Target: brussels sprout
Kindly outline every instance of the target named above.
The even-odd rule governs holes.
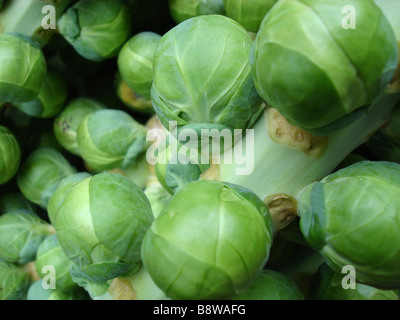
[[[267,209],[263,202],[249,190],[241,187],[217,181],[198,181],[189,184],[177,192],[166,205],[145,236],[142,246],[142,257],[144,266],[157,286],[171,299],[218,299],[231,298],[244,291],[261,270],[267,260],[275,227]]]
[[[60,182],[63,178],[76,172],[74,168],[69,163],[61,154],[53,149],[47,148],[43,148],[35,151],[26,159],[18,173],[17,182],[20,190],[25,197],[30,201],[37,204],[43,208],[47,208],[48,201]]]
[[[355,288],[349,288],[345,289],[342,284],[345,274],[336,273],[327,266],[327,264],[322,264],[311,280],[310,287],[310,299],[313,300],[399,300],[399,293],[394,290],[385,290],[379,289],[359,283],[355,283]]]
[[[138,34],[137,34],[126,43],[120,52],[118,58],[118,65],[120,73],[123,79],[134,92],[142,96],[146,99],[150,100],[150,93],[153,80],[153,63],[154,55],[161,37],[161,36],[153,32],[143,32]]]
[[[19,34],[0,34],[0,101],[16,103],[27,102],[34,99],[39,95],[42,85],[45,80],[47,69],[46,61],[40,48],[31,40],[27,37]]]
[[[153,214],[156,219],[160,214],[162,210],[171,197],[171,194],[165,190],[163,186],[157,181],[155,181],[145,188],[144,192],[148,199],[151,205]]]
[[[73,290],[77,288],[77,284],[73,282],[70,272],[71,266],[72,268],[72,263],[67,256],[63,250],[59,243],[56,235],[55,234],[46,238],[41,244],[38,248],[37,252],[36,261],[36,270],[39,276],[43,279],[50,272],[46,268],[46,266],[50,266],[54,268],[55,274],[55,284],[57,289],[64,291],[69,291]]]
[[[346,0],[329,0],[325,1],[309,0],[280,0],[269,12],[264,19],[258,32],[250,57],[255,84],[260,95],[269,105],[277,109],[291,124],[319,134],[333,131],[346,126],[364,113],[363,107],[374,101],[382,92],[389,82],[397,66],[398,50],[393,30],[381,10],[370,0],[355,0],[351,2],[356,12],[356,27],[350,30],[347,25],[343,26],[344,18],[342,8],[350,3]]]
[[[288,277],[282,273],[270,270],[263,270],[257,277],[250,285],[248,289],[244,292],[235,297],[234,300],[304,300],[304,297],[302,293],[295,283]]]
[[[3,126],[0,126],[0,185],[5,183],[9,181],[17,172],[20,164],[21,156],[21,151],[18,143],[16,138],[12,132],[7,128]]]
[[[87,59],[94,61],[101,61],[118,55],[119,51],[129,37],[131,28],[130,16],[127,8],[121,0],[81,0],[63,14],[58,24],[59,31],[78,53]]]
[[[10,193],[8,194],[2,195],[0,198],[0,214],[14,211],[23,210],[34,212],[34,208],[32,204],[27,200],[19,193]]]
[[[60,114],[55,118],[54,123],[54,132],[57,139],[60,144],[67,150],[73,154],[79,156],[80,154],[79,148],[77,140],[77,132],[79,125],[84,118],[91,113],[103,109],[103,105],[94,100],[86,98],[77,98],[70,102]]]
[[[300,217],[300,228],[308,244],[321,254],[332,269],[340,273],[343,266],[350,265],[355,268],[355,276],[358,281],[368,285],[389,289],[400,287],[400,235],[399,231],[400,219],[400,200],[398,196],[400,188],[400,165],[395,163],[363,161],[329,175],[320,182],[313,183],[305,187],[298,196],[298,208]]]
[[[139,155],[145,150],[146,144],[146,137],[147,131],[145,127],[137,122],[128,114],[120,110],[102,110],[89,114],[80,124],[77,132],[78,144],[82,157],[92,169],[99,171],[109,170],[121,167],[126,168],[133,164]]]
[[[249,31],[254,32],[258,31],[261,23],[267,13],[273,6],[278,0],[248,0],[244,1],[240,0],[224,0],[224,3],[227,16],[235,20],[241,24],[245,28]]]
[[[62,109],[66,100],[67,96],[67,88],[65,83],[61,76],[56,73],[49,71],[45,80],[42,86],[38,97],[34,100],[28,102],[22,103],[17,105],[18,108],[27,114],[33,117],[45,118],[49,118],[53,117],[59,113]]]
[[[32,283],[28,290],[27,295],[27,300],[87,300],[88,298],[87,294],[83,291],[78,289],[73,291],[63,291],[59,289],[45,289],[42,284],[42,281],[37,281]]]
[[[218,14],[223,14],[225,10],[223,0],[169,0],[170,12],[173,18],[177,23],[181,23],[185,20],[201,15]]]
[[[153,217],[150,204],[143,191],[127,178],[119,174],[107,173],[102,173],[95,176],[84,179],[67,191],[63,200],[56,213],[56,229],[58,240],[69,258],[86,274],[93,279],[100,282],[118,277],[139,267],[140,261],[140,248],[145,233],[153,221]]]
[[[29,287],[30,281],[28,273],[22,266],[18,266],[14,264],[3,261],[0,261],[0,300],[21,300],[24,296]]]
[[[142,113],[154,114],[154,109],[151,100],[146,99],[141,96],[137,95],[127,84],[120,76],[117,76],[116,82],[117,90],[117,94],[118,98],[122,101],[125,106],[132,110]]]
[[[50,198],[48,203],[47,210],[49,218],[53,226],[56,227],[57,210],[58,210],[64,200],[67,193],[72,188],[78,183],[83,180],[91,176],[89,173],[83,172],[79,172],[81,173],[76,173],[68,176],[61,180],[58,186]]]
[[[27,211],[20,210],[6,213],[0,216],[0,257],[6,261],[21,264],[33,261],[35,261],[37,249],[43,240],[48,236],[54,232],[53,227],[41,219],[34,213]]]
[[[256,91],[250,69],[249,58],[252,41],[244,28],[234,21],[226,17],[217,15],[204,15],[187,20],[177,26],[164,35],[161,39],[154,58],[154,79],[151,95],[155,110],[163,125],[168,128],[168,121],[176,121],[179,126],[195,123],[210,123],[238,129],[244,129],[261,107],[261,100]]]

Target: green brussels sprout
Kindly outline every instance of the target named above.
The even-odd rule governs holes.
[[[30,201],[45,209],[47,208],[48,202],[51,196],[54,192],[63,178],[76,172],[76,171],[63,156],[62,154],[51,148],[42,148],[35,151],[26,159],[18,173],[17,180],[18,186],[22,194]]]
[[[153,32],[142,32],[137,34],[128,41],[121,50],[118,57],[118,66],[122,78],[135,93],[149,100],[150,100],[150,93],[153,80],[153,63],[154,55],[161,37],[161,36]]]
[[[201,15],[218,14],[223,14],[225,10],[223,0],[169,0],[169,4],[170,12],[173,18],[177,23],[181,23],[185,20]]]
[[[24,268],[24,267],[3,261],[0,261],[0,300],[22,300],[26,293],[29,287],[30,283],[29,274]]]
[[[372,286],[388,289],[400,287],[400,233],[398,229],[400,224],[400,201],[399,197],[400,179],[400,165],[395,163],[362,161],[333,173],[322,180],[306,186],[298,195],[298,212],[300,216],[300,228],[306,240],[310,246],[322,255],[330,267],[336,272],[340,273],[343,267],[349,265],[354,267],[357,281]]]
[[[67,150],[73,154],[79,156],[80,152],[77,139],[77,132],[79,125],[84,118],[91,113],[103,109],[104,107],[103,105],[94,100],[86,98],[78,98],[71,101],[59,115],[55,118],[54,123],[54,131],[56,138],[61,145]]]
[[[3,126],[0,126],[0,185],[5,183],[9,181],[17,172],[20,164],[21,158],[21,151],[17,140],[13,133],[7,128]]]
[[[263,270],[257,277],[250,285],[248,289],[244,292],[235,297],[234,300],[304,300],[304,297],[302,293],[295,283],[287,276],[282,273],[270,270]]]
[[[147,129],[142,125],[137,122],[126,112],[119,110],[101,110],[90,114],[81,121],[77,132],[78,144],[82,157],[91,168],[97,171],[103,171],[118,168],[127,168],[135,162],[137,158],[146,148],[146,141]]]
[[[66,192],[64,200],[58,208],[56,214],[56,231],[59,242],[69,258],[86,274],[93,279],[100,282],[115,278],[137,269],[140,264],[140,248],[145,233],[154,219],[149,202],[142,190],[127,178],[118,174],[105,172],[85,179],[81,181]]]
[[[249,57],[252,41],[246,30],[236,22],[227,17],[216,15],[204,15],[184,21],[164,35],[161,39],[154,58],[154,79],[151,96],[155,110],[162,124],[168,129],[170,121],[176,121],[178,126],[200,123],[205,123],[225,126],[237,129],[243,129],[247,127],[253,117],[261,108],[261,100],[256,91],[250,69]]]
[[[88,300],[88,296],[86,295],[84,291],[80,290],[68,291],[63,291],[59,289],[45,289],[42,285],[42,281],[37,281],[32,283],[29,288],[27,294],[27,300],[84,300]]]
[[[4,260],[8,262],[24,264],[35,260],[37,249],[45,238],[54,232],[53,227],[41,219],[34,213],[27,211],[20,210],[6,213],[0,216],[0,257]]]
[[[119,51],[129,37],[131,29],[130,15],[123,1],[119,0],[81,0],[64,13],[58,23],[59,31],[78,53],[90,61],[99,61],[117,56]]]
[[[220,299],[231,298],[244,291],[261,270],[268,258],[270,248],[275,227],[265,204],[254,194],[249,190],[242,187],[217,181],[198,181],[189,184],[182,188],[171,198],[146,234],[142,246],[142,258],[144,266],[157,286],[171,299]]]
[[[73,281],[70,272],[71,266],[72,268],[72,263],[67,256],[63,250],[59,243],[56,235],[55,234],[48,237],[42,242],[38,248],[37,252],[36,261],[36,270],[39,276],[43,279],[47,275],[49,271],[44,267],[49,266],[54,267],[55,275],[55,282],[56,288],[65,291],[71,291],[77,288],[77,284]]]
[[[44,83],[47,71],[47,67],[45,59],[41,50],[37,44],[36,44],[26,36],[19,34],[0,34],[0,101],[15,103],[27,102],[36,98],[39,94],[43,83]]]
[[[347,20],[341,9],[350,3],[346,0],[328,0],[324,1],[312,0],[280,0],[265,17],[255,40],[250,59],[255,83],[260,96],[271,106],[275,108],[293,125],[318,134],[324,134],[346,126],[365,113],[365,106],[373,102],[383,91],[389,82],[397,66],[398,51],[397,44],[393,30],[382,11],[370,0],[355,0],[350,2],[356,13],[356,28],[346,24]]]
[[[10,194],[5,194],[0,197],[0,214],[14,211],[23,210],[34,212],[34,206],[24,197],[19,193],[8,193]]]
[[[154,109],[151,100],[146,99],[139,95],[135,93],[118,74],[116,79],[117,95],[120,100],[121,100],[126,107],[132,110],[147,114],[154,114]]]
[[[224,0],[226,15],[239,23],[250,32],[256,32],[259,30],[261,23],[265,16],[277,1],[278,0],[248,0],[244,1],[240,0]]]
[[[54,72],[49,71],[45,80],[42,86],[38,97],[31,101],[22,103],[17,105],[18,108],[27,114],[33,117],[45,118],[49,118],[53,117],[59,113],[62,109],[67,98],[67,87],[64,81],[61,76]]]
[[[337,273],[330,269],[325,263],[320,266],[317,273],[312,277],[310,285],[310,299],[313,300],[399,300],[399,293],[395,290],[384,290],[376,288],[360,283],[356,283],[354,289],[350,288],[344,289],[342,282],[345,274]]]
[[[56,228],[57,212],[58,209],[62,204],[68,191],[81,181],[92,176],[88,173],[84,172],[80,172],[68,176],[62,179],[59,184],[57,188],[52,195],[49,200],[47,208],[48,216],[52,225]]]

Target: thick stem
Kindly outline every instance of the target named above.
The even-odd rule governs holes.
[[[359,146],[367,141],[372,134],[386,122],[392,109],[400,98],[400,93],[384,93],[371,107],[368,114],[351,125],[337,132],[330,134],[323,154],[316,158],[307,154],[300,150],[274,142],[269,136],[266,111],[262,114],[253,127],[254,131],[254,140],[250,142],[243,138],[243,143],[235,145],[233,153],[245,155],[247,165],[254,163],[254,170],[248,175],[238,175],[245,165],[235,162],[238,157],[233,157],[233,164],[223,163],[210,169],[215,171],[210,175],[204,174],[202,179],[216,179],[240,185],[249,188],[262,199],[275,194],[285,194],[295,198],[300,190],[307,184],[321,179],[333,171],[347,155]],[[254,142],[253,148],[247,147]]]

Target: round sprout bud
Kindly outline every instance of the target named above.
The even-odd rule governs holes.
[[[22,267],[4,261],[0,261],[0,300],[22,300],[26,293],[29,287],[30,281],[28,272]]]
[[[305,187],[298,196],[298,210],[300,217],[300,228],[306,240],[312,248],[319,252],[334,271],[341,273],[343,266],[350,265],[354,267],[357,281],[370,285],[382,288],[400,288],[400,234],[399,230],[400,222],[400,200],[398,196],[400,191],[400,165],[395,163],[362,161],[333,173],[319,182],[313,183]]]
[[[18,143],[16,138],[12,132],[6,127],[0,126],[0,185],[7,182],[15,175],[18,170],[20,164],[21,156],[21,151]]]
[[[261,200],[250,191],[242,187],[215,181],[199,181],[188,184],[178,191],[166,205],[145,236],[142,246],[142,257],[144,265],[157,286],[171,299],[220,299],[231,298],[244,291],[262,269],[268,257],[273,235],[275,228],[267,208]]]
[[[34,206],[19,193],[10,193],[8,194],[2,195],[0,198],[0,214],[10,212],[12,211],[25,210],[29,211],[34,212]]]
[[[394,290],[384,290],[376,288],[359,283],[354,283],[355,288],[344,288],[343,284],[344,274],[335,272],[324,263],[319,268],[316,274],[314,274],[311,280],[309,292],[310,292],[310,300],[399,300],[399,292]]]
[[[355,0],[350,3],[356,11],[356,27],[350,29],[340,9],[349,4],[347,0],[329,0],[325,1],[309,0],[282,0],[273,6],[262,22],[251,55],[252,70],[257,89],[262,98],[271,106],[275,108],[293,125],[318,133],[335,130],[348,124],[364,112],[363,108],[377,98],[388,84],[397,66],[398,49],[393,30],[381,10],[370,0]]]
[[[37,281],[32,283],[29,288],[27,292],[27,300],[36,300],[34,301],[43,300],[88,300],[88,295],[84,291],[79,289],[71,291],[63,291],[58,288],[54,289],[48,289],[43,287],[42,281]]]
[[[294,281],[287,276],[279,272],[274,271],[270,270],[263,270],[251,284],[247,290],[234,298],[236,300],[304,300],[304,296]]]
[[[62,179],[57,188],[52,195],[48,203],[47,210],[50,221],[54,227],[56,227],[57,211],[63,202],[68,191],[81,181],[91,176],[89,173],[83,172],[70,175]]]
[[[170,12],[173,18],[177,23],[181,23],[185,20],[201,15],[218,14],[223,14],[225,10],[223,0],[169,0],[169,4]]]
[[[20,211],[9,212],[0,216],[0,257],[6,261],[16,263],[24,264],[35,260],[37,249],[43,240],[54,231],[53,227],[41,219],[34,213],[20,210]]]
[[[247,30],[251,32],[257,32],[263,19],[268,12],[277,1],[278,0],[248,0],[244,1],[240,0],[224,0],[226,15],[241,24]]]
[[[117,168],[127,168],[135,162],[140,154],[145,150],[147,129],[142,125],[137,122],[127,113],[119,110],[101,110],[90,114],[80,123],[77,134],[78,144],[82,157],[91,168],[100,172]]]
[[[118,65],[120,73],[123,79],[135,93],[149,100],[150,98],[150,93],[153,80],[153,63],[154,55],[161,37],[160,35],[152,32],[142,32],[131,38],[124,46],[120,52],[118,58]]]
[[[261,100],[256,91],[250,69],[249,57],[252,41],[246,30],[234,21],[226,17],[217,15],[204,15],[187,20],[177,26],[164,35],[161,39],[154,58],[154,79],[151,95],[155,110],[164,126],[169,127],[168,121],[176,121],[179,126],[197,123],[209,123],[227,126],[231,128],[242,129],[246,128],[254,115],[260,110]]]
[[[80,154],[79,148],[77,140],[77,132],[79,125],[84,118],[91,113],[105,108],[99,103],[94,100],[85,98],[77,98],[69,103],[61,113],[55,118],[54,123],[54,130],[55,136],[58,142],[67,150],[73,154],[79,156]]]
[[[101,282],[118,277],[139,267],[141,259],[140,254],[141,244],[145,233],[153,221],[153,214],[148,200],[141,189],[128,179],[119,174],[107,173],[102,173],[83,180],[71,188],[66,194],[64,200],[57,210],[56,229],[58,240],[69,258],[86,274],[96,281]]]
[[[62,109],[67,98],[67,88],[65,83],[63,79],[57,74],[53,72],[48,72],[45,80],[42,86],[38,97],[34,100],[28,102],[22,103],[17,105],[18,108],[27,114],[33,117],[45,118],[49,118],[53,117],[59,113]]]
[[[47,148],[43,148],[35,151],[25,160],[18,174],[17,181],[21,193],[30,201],[37,204],[43,208],[47,208],[48,202],[50,198],[58,186],[61,180],[66,176],[74,174],[75,170],[61,154],[53,149]]]
[[[129,37],[131,28],[130,16],[127,8],[121,0],[81,0],[68,10],[61,18],[58,25],[60,32],[79,54],[89,60],[96,61],[101,61],[118,55],[119,51]]]
[[[122,101],[125,106],[132,110],[147,114],[154,114],[154,109],[151,100],[146,99],[139,95],[134,92],[120,76],[118,73],[116,80],[117,94],[118,98]]]
[[[46,238],[41,244],[38,248],[37,252],[36,263],[36,270],[38,274],[42,279],[48,275],[49,271],[45,266],[50,266],[54,268],[55,274],[55,280],[57,289],[65,291],[73,290],[77,288],[77,284],[73,281],[71,276],[70,271],[72,264],[71,260],[67,256],[63,250],[59,243],[56,235],[55,234]]]
[[[15,34],[0,34],[0,101],[6,102],[17,103],[25,102],[33,100],[39,95],[41,88],[46,76],[47,68],[46,62],[42,52],[38,45],[36,44],[26,36]]]

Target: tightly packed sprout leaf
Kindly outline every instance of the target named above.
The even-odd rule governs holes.
[[[141,260],[140,253],[141,244],[145,233],[154,219],[149,202],[142,190],[127,178],[119,174],[107,173],[102,173],[82,180],[65,193],[65,197],[56,213],[56,233],[60,244],[69,258],[87,275],[96,281],[103,282],[123,275],[138,268]]]
[[[142,246],[142,254],[143,264],[155,283],[171,299],[220,299],[231,298],[244,291],[261,270],[268,258],[270,248],[275,227],[267,209],[263,202],[249,190],[238,186],[216,181],[197,181],[189,184],[177,192],[166,205],[145,236]]]
[[[0,185],[5,183],[9,181],[18,171],[21,159],[21,150],[17,140],[14,134],[7,128],[3,126],[0,126]]]
[[[47,72],[47,65],[43,54],[39,46],[28,37],[20,34],[0,34],[0,101],[15,103],[27,102],[36,98],[39,94]]]
[[[284,274],[282,273],[270,270],[263,270],[257,277],[250,285],[248,289],[234,298],[236,300],[304,300],[304,296],[294,281]]]
[[[126,112],[119,110],[101,110],[90,114],[83,119],[78,128],[77,134],[78,144],[81,156],[85,161],[93,170],[102,171],[118,168],[126,168],[135,163],[138,157],[146,148],[146,139],[147,131],[146,127],[138,123]]]
[[[198,16],[202,15],[219,14],[223,14],[225,10],[223,0],[169,0],[169,4],[170,12],[173,18],[177,23],[181,23],[185,20]]]
[[[27,300],[36,300],[34,301],[41,300],[87,300],[88,298],[87,294],[81,290],[67,291],[63,291],[58,288],[54,289],[45,289],[42,284],[42,281],[37,281],[32,283],[29,288],[27,292]]]
[[[130,16],[127,8],[123,1],[119,0],[81,0],[64,13],[58,23],[59,31],[78,53],[87,59],[94,61],[100,61],[116,56],[121,48],[129,37],[131,30],[131,25]]]
[[[71,266],[72,268],[72,263],[63,250],[59,243],[56,235],[55,234],[48,237],[42,242],[38,248],[37,253],[35,265],[37,273],[41,279],[49,275],[49,269],[46,267],[50,266],[54,268],[55,274],[55,278],[54,279],[57,289],[64,291],[72,291],[78,288],[77,284],[73,282],[70,272]]]
[[[382,11],[370,0],[358,0],[350,1],[356,12],[356,27],[352,29],[344,28],[342,24],[344,17],[341,9],[350,3],[346,0],[329,0],[325,1],[311,0],[280,0],[269,12],[263,20],[255,41],[251,56],[252,69],[257,89],[262,98],[271,106],[275,108],[292,124],[307,130],[322,133],[327,130],[335,130],[356,118],[363,109],[377,98],[384,90],[397,67],[398,50],[393,30]]]
[[[134,92],[148,100],[150,100],[150,93],[153,80],[153,63],[154,55],[161,37],[161,36],[153,32],[144,32],[137,34],[128,41],[121,50],[118,57],[118,65],[120,73],[123,79]]]
[[[54,72],[48,71],[47,75],[42,86],[39,94],[37,98],[31,101],[19,104],[16,104],[18,108],[27,114],[33,117],[46,118],[50,118],[56,116],[62,109],[67,98],[67,87],[64,81],[61,76]]]
[[[55,118],[54,123],[54,133],[56,138],[60,145],[73,154],[79,156],[80,154],[77,138],[77,133],[79,125],[84,118],[91,113],[102,109],[105,107],[102,104],[92,99],[86,98],[77,98],[68,103],[68,104],[60,114]]]
[[[178,126],[182,126],[195,123],[204,123],[221,125],[237,129],[243,129],[247,127],[252,118],[261,109],[261,100],[256,91],[250,69],[249,57],[252,41],[246,30],[237,23],[229,18],[218,15],[204,15],[184,21],[164,35],[161,39],[154,58],[154,79],[151,95],[154,108],[162,124],[168,129],[168,121],[176,121]]]
[[[18,186],[22,194],[30,201],[37,204],[43,208],[47,208],[48,202],[53,193],[56,189],[63,178],[76,172],[75,168],[72,167],[68,161],[64,158],[62,154],[51,148],[41,148],[33,152],[25,161],[22,165],[18,173],[17,180]]]
[[[118,98],[122,101],[125,106],[132,110],[137,111],[141,113],[154,114],[153,106],[151,101],[135,93],[121,77],[119,72],[116,77],[116,84],[117,94]]]
[[[28,211],[19,210],[6,213],[0,216],[0,258],[8,262],[23,264],[35,260],[37,249],[45,238],[54,232],[53,227],[33,213]]]
[[[227,16],[233,19],[241,24],[247,30],[251,32],[257,32],[263,19],[268,12],[277,1],[278,0],[224,0],[224,4]]]
[[[351,265],[356,269],[356,280],[364,284],[384,288],[400,288],[400,200],[398,196],[400,191],[400,165],[395,163],[362,161],[346,168],[340,170],[328,176],[319,182],[312,183],[304,188],[298,196],[298,209],[300,217],[300,228],[308,244],[321,254],[332,269],[340,273],[344,265]]]
[[[20,300],[24,298],[25,294],[29,287],[30,283],[29,275],[27,271],[24,267],[3,261],[0,261],[0,300]]]
[[[310,299],[313,300],[399,300],[399,294],[398,290],[384,290],[358,283],[355,284],[355,288],[344,289],[342,282],[344,277],[344,273],[336,273],[324,263],[320,267],[317,273],[313,275],[310,285]]]

